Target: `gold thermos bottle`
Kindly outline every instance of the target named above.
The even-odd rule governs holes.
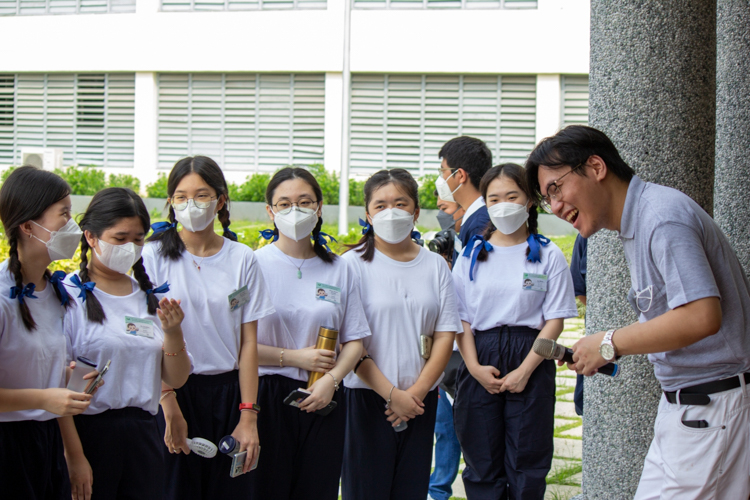
[[[337,343],[338,331],[332,328],[324,326],[321,326],[319,330],[317,341],[314,349],[321,349],[333,351],[335,352]],[[324,375],[324,373],[316,372],[310,372],[307,388],[309,389],[316,381]]]

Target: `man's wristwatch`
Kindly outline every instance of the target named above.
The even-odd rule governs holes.
[[[612,329],[607,331],[603,339],[599,350],[600,354],[605,360],[609,362],[613,362],[617,357],[617,353],[616,348],[612,340],[614,334],[616,330]]]

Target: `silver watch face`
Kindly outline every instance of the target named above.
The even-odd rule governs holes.
[[[613,346],[609,344],[602,344],[600,347],[600,353],[605,360],[611,361],[615,356],[615,351]]]

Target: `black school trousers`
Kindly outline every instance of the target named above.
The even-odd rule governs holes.
[[[68,471],[64,457],[62,441],[57,419],[44,421],[29,420],[0,423],[0,498],[32,500],[70,500],[71,494]]]
[[[156,416],[139,408],[127,407],[127,408],[107,410],[99,414],[91,415],[77,415],[74,419],[84,452],[93,472],[92,500],[159,500],[163,497],[164,479],[163,450],[164,446],[159,434]]]
[[[552,360],[544,360],[533,373],[522,393],[508,393],[490,394],[469,372],[464,362],[459,369],[454,410],[454,424],[466,464],[462,476],[468,500],[543,500],[546,487],[546,477],[551,467],[553,447],[555,391],[555,366]],[[539,331],[528,327],[504,326],[490,330],[474,332],[479,364],[496,366],[502,376],[519,367],[530,351]]]
[[[259,402],[261,409],[258,419],[259,434],[261,442],[261,451],[257,469],[253,478],[253,498],[261,500],[337,500],[343,457],[344,435],[347,408],[343,396],[343,388],[333,394],[338,406],[325,416],[304,412],[282,402],[294,389],[305,388],[308,383],[279,375],[266,375],[259,378]],[[332,384],[332,377],[324,377]]]
[[[342,477],[342,500],[425,500],[428,493],[432,456],[434,431],[438,400],[438,388],[428,393],[424,401],[424,414],[408,421],[408,429],[397,433],[386,419],[385,402],[375,391],[368,389],[346,389],[345,395],[348,406]]]

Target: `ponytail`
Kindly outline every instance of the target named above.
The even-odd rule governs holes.
[[[27,330],[35,330],[37,326],[31,314],[27,304],[23,301],[23,278],[21,270],[21,263],[18,257],[17,244],[17,237],[13,236],[9,238],[9,260],[8,269],[14,276],[16,285],[14,289],[18,295],[19,307],[23,323]]]
[[[170,224],[160,230],[155,229],[153,233],[147,240],[148,242],[155,241],[161,242],[161,255],[172,260],[179,260],[185,248],[185,244],[179,236],[177,232],[176,224],[176,220],[173,207],[168,203],[169,210],[168,217]]]
[[[87,311],[87,317],[89,321],[101,324],[103,324],[106,317],[101,304],[93,292],[93,286],[82,286],[91,281],[88,274],[88,256],[89,244],[84,235],[81,239],[81,249],[80,256],[81,260],[78,277],[81,284],[79,287],[84,294],[83,301],[86,305]],[[79,285],[74,282],[77,286]]]
[[[485,241],[489,241],[490,236],[495,232],[496,228],[490,221],[482,233],[482,235]],[[483,245],[477,257],[477,261],[483,262],[487,260],[488,256],[488,251]]]
[[[146,293],[148,309],[149,314],[155,315],[158,308],[159,301],[155,295],[154,287],[147,273],[143,264],[143,259],[141,258],[132,266],[133,276],[139,284],[140,289]]]
[[[374,230],[371,224],[365,220],[359,219],[359,224],[363,227],[362,232],[363,236],[355,245],[347,245],[349,248],[361,254],[362,260],[366,262],[372,262],[375,250],[375,237]]]
[[[325,238],[321,233],[321,229],[323,221],[322,218],[318,218],[318,222],[312,232],[313,248],[317,256],[326,263],[331,264],[337,256],[334,253],[329,251],[325,245]]]

